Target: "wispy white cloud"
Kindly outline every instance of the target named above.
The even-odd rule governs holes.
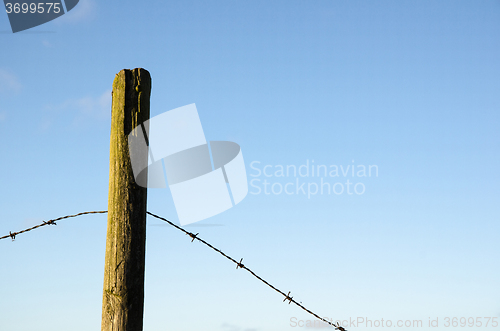
[[[111,109],[111,90],[108,90],[98,96],[88,96],[76,99],[69,99],[59,104],[49,105],[44,108],[51,113],[50,119],[46,118],[41,122],[40,128],[44,131],[48,130],[52,126],[53,122],[52,118],[57,117],[53,114],[70,113],[72,120],[72,125],[77,126],[88,123],[91,121],[102,121],[110,119]]]
[[[110,117],[111,101],[111,90],[104,91],[104,93],[97,97],[86,97],[78,99],[73,101],[69,101],[69,106],[73,107],[79,110],[81,115],[92,118],[97,119],[106,119]]]
[[[53,123],[53,121],[49,119],[45,118],[40,122],[39,127],[40,131],[44,132],[48,131],[51,127]]]
[[[76,6],[70,11],[66,14],[59,18],[59,19],[55,21],[61,24],[68,23],[73,23],[71,24],[78,23],[88,20],[94,17],[96,13],[97,4],[92,0],[80,0]]]
[[[18,77],[8,70],[0,68],[0,92],[9,93],[16,92],[16,93],[20,91],[22,89],[22,85],[19,80]]]

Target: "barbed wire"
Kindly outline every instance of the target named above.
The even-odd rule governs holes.
[[[192,238],[191,242],[197,240],[202,243],[219,253],[231,261],[236,264],[236,269],[240,268],[246,270],[256,278],[280,294],[284,297],[283,302],[288,301],[289,304],[293,303],[308,313],[320,320],[336,328],[334,330],[346,331],[339,323],[335,323],[321,317],[312,311],[303,306],[302,304],[293,299],[290,295],[290,291],[286,294],[259,276],[249,268],[242,263],[243,258],[241,258],[239,262],[233,258],[229,256],[219,249],[213,246],[209,243],[197,236],[199,233],[194,234],[184,229],[170,221],[165,218],[161,217],[150,212],[146,213],[156,218],[164,221],[181,231],[188,235]]]
[[[173,223],[167,219],[150,212],[146,212],[151,216],[166,222],[172,226],[188,235],[192,238],[191,242],[196,240],[204,244],[236,264],[236,269],[240,268],[248,271],[249,273],[275,291],[284,296],[283,302],[288,301],[289,304],[293,303],[311,315],[335,328],[335,330],[345,331],[347,330],[338,323],[333,322],[321,317],[317,314],[303,306],[301,302],[294,301],[290,291],[287,294],[274,286],[258,275],[242,263],[243,259],[242,257],[239,262],[222,251],[199,237],[198,236],[199,233],[194,234]],[[57,225],[56,222],[61,220],[75,217],[88,214],[100,214],[107,213],[107,211],[91,211],[87,212],[84,212],[72,215],[69,215],[46,221],[40,224],[24,230],[16,232],[11,232],[7,235],[0,237],[0,241],[2,239],[11,238],[13,242],[16,236],[23,233],[48,225]]]
[[[75,217],[88,214],[98,214],[107,213],[107,211],[91,211],[87,212],[84,212],[72,215],[69,215],[50,220],[46,221],[44,221],[40,224],[24,230],[16,232],[9,232],[9,235],[7,235],[0,237],[0,241],[2,239],[10,238],[9,237],[14,241],[16,236],[23,233],[28,232],[35,229],[48,225],[57,225],[56,222],[61,220]]]

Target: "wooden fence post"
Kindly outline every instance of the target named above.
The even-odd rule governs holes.
[[[147,189],[139,186],[135,183],[129,155],[128,142],[128,135],[136,126],[149,119],[150,115],[151,76],[146,69],[124,69],[116,75],[113,83],[110,149],[110,162],[107,231],[101,331],[142,331],[143,327],[145,259],[146,227]],[[147,164],[147,151],[144,155]]]

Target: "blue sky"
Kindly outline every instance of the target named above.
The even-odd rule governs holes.
[[[0,236],[46,220],[83,211],[107,209],[111,88],[115,73],[125,68],[145,67],[152,75],[151,116],[195,102],[208,140],[232,140],[241,146],[249,181],[261,186],[265,179],[277,189],[289,183],[363,183],[364,194],[257,194],[251,185],[249,195],[234,208],[187,228],[253,269],[258,274],[322,316],[344,320],[362,318],[397,321],[439,319],[437,330],[446,330],[445,317],[500,317],[499,219],[500,111],[500,2],[496,1],[216,1],[151,1],[147,2],[82,0],[72,11],[50,23],[12,35],[6,13],[0,16],[0,149],[3,161],[0,167]],[[233,331],[302,330],[306,327],[292,326],[291,319],[306,320],[313,318],[292,305],[284,304],[280,296],[212,251],[161,222],[148,218],[144,330],[210,330]],[[46,227],[0,242],[0,315],[3,329],[11,331],[38,330],[94,330],[100,327],[106,222],[105,214],[58,222],[57,227]],[[256,176],[255,167],[313,164],[330,166],[377,165],[379,176],[299,177]],[[179,222],[169,190],[148,190],[148,210]]]

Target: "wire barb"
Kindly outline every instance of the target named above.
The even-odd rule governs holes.
[[[241,258],[239,263],[237,263],[236,269],[240,268],[244,268],[245,267],[244,264],[241,263],[243,259],[244,258]]]
[[[346,331],[346,329],[341,326],[340,327],[340,323],[335,323],[331,324],[335,327],[335,330]]]
[[[193,242],[196,238],[197,240],[197,236],[199,233],[194,234],[190,232],[186,233],[188,235],[192,238],[191,242]]]
[[[293,297],[290,297],[290,292],[291,294],[290,290],[284,299],[283,302],[286,302],[284,301],[289,300],[289,305],[292,301]]]

